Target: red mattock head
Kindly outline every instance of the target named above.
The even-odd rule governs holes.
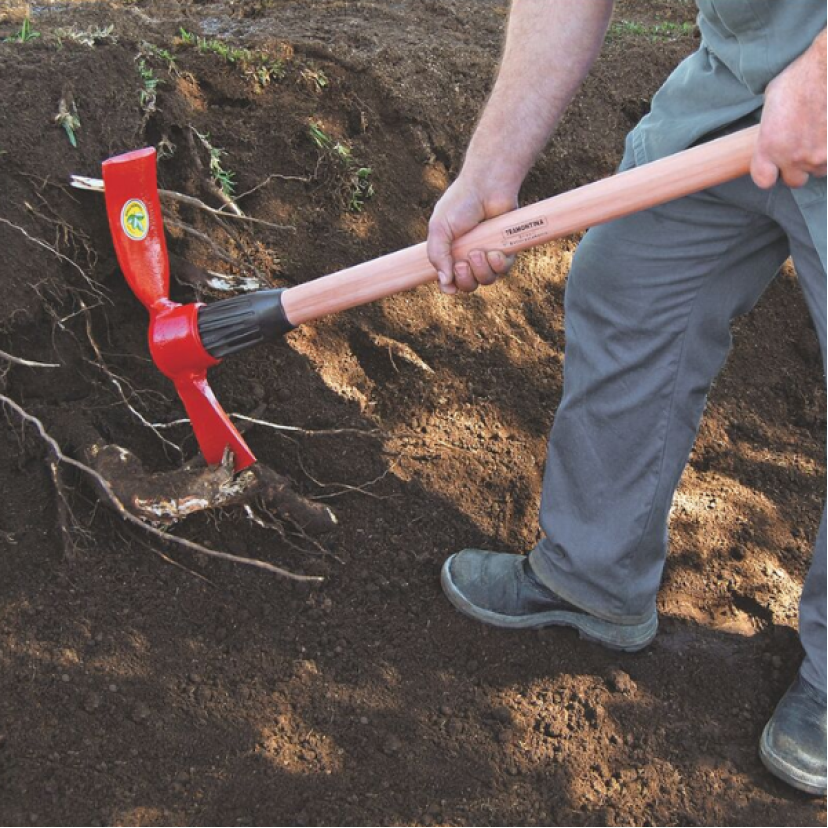
[[[149,346],[155,365],[173,382],[189,416],[196,438],[207,463],[220,463],[227,447],[233,452],[236,472],[256,462],[255,457],[216,399],[206,379],[207,369],[221,362],[204,350],[198,328],[199,303],[182,305],[169,300],[169,266],[157,182],[155,148],[147,148],[112,157],[103,163],[104,190],[109,224],[120,267],[131,288],[150,313]]]

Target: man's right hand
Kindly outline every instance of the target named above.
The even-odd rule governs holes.
[[[613,0],[592,0],[578,4],[568,0],[511,0],[505,48],[495,85],[473,135],[459,176],[437,204],[430,222],[427,245],[428,257],[438,273],[443,293],[472,292],[480,285],[490,285],[512,265],[514,258],[499,251],[470,251],[467,261],[454,261],[451,253],[452,243],[485,220],[515,209],[520,185],[550,137],[566,107],[597,56],[612,14]]]
[[[482,285],[491,285],[512,266],[515,257],[506,255],[500,251],[471,250],[468,260],[454,261],[451,252],[453,242],[485,220],[517,208],[517,192],[504,191],[494,192],[485,192],[462,175],[448,188],[436,206],[430,220],[427,244],[428,257],[438,273],[440,287],[443,293],[472,292]]]

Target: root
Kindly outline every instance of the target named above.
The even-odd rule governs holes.
[[[388,474],[392,472],[396,464],[391,465],[380,474],[371,480],[359,485],[353,485],[339,482],[325,483],[319,480],[310,473],[302,461],[298,456],[299,464],[304,474],[316,485],[321,488],[334,488],[339,490],[311,497],[315,501],[334,498],[349,493],[355,493],[362,494],[374,499],[381,500],[390,499],[396,495],[379,495],[367,489],[372,486],[382,481]]]
[[[0,394],[0,403],[12,410],[24,423],[34,427],[49,449],[49,462],[57,468],[61,464],[71,466],[90,478],[107,503],[127,522],[165,543],[170,543],[193,552],[237,564],[254,567],[296,581],[317,583],[323,580],[320,576],[309,576],[298,574],[262,560],[242,557],[221,551],[211,549],[196,542],[172,535],[140,519],[128,510],[108,479],[97,470],[65,454],[55,439],[49,434],[41,420],[24,409],[16,402],[4,394]],[[59,478],[53,474],[53,478],[59,486]],[[62,498],[62,490],[57,495]]]
[[[0,216],[0,223],[1,223],[23,234],[28,240],[53,254],[61,261],[69,265],[77,271],[92,293],[100,302],[106,299],[103,290],[74,260],[62,253],[54,246],[37,237],[33,236],[22,227]]]
[[[281,516],[302,530],[311,534],[325,533],[337,527],[336,517],[329,509],[306,499],[293,490],[289,481],[260,462],[234,476],[232,456],[228,453],[220,465],[187,467],[172,471],[149,474],[135,455],[123,447],[95,442],[85,449],[84,454],[91,467],[107,479],[125,507],[143,521],[157,525],[170,526],[196,512],[261,503],[264,509],[275,508]]]
[[[4,351],[0,350],[0,358],[17,365],[26,367],[45,368],[59,368],[62,366],[57,363],[44,363],[25,359],[11,355]]]
[[[296,232],[296,226],[278,224],[256,217],[222,208],[214,208],[196,197],[166,189],[159,189],[158,193],[162,201],[170,201],[184,204],[207,213],[218,219],[233,219],[259,225],[280,231]],[[72,175],[69,182],[74,188],[103,193],[104,189],[103,180],[76,175]],[[305,177],[273,174],[262,182],[251,189],[241,194],[238,198],[249,195],[267,184],[272,179],[308,181]]]
[[[79,298],[85,317],[87,338],[95,354],[96,359],[90,363],[103,373],[116,390],[123,404],[142,425],[150,429],[163,444],[174,451],[180,457],[184,457],[180,447],[166,438],[130,403],[124,390],[125,381],[110,370],[104,358],[101,350],[93,334],[91,316],[82,299]]]
[[[177,218],[173,218],[169,216],[165,216],[165,224],[169,227],[175,228],[205,244],[210,248],[214,256],[224,262],[233,265],[238,264],[237,259],[232,256],[212,240],[209,236]]]
[[[222,151],[213,148],[206,140],[207,136],[199,133],[192,125],[186,133],[188,148],[195,166],[201,175],[203,186],[215,197],[232,213],[239,217],[244,217],[245,215],[232,198],[219,187],[210,175],[205,171],[195,141],[196,137],[204,149],[209,153]]]

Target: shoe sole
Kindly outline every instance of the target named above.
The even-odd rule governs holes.
[[[553,610],[525,616],[511,616],[483,609],[470,602],[460,591],[452,580],[450,569],[454,554],[445,561],[441,571],[441,587],[453,606],[464,615],[492,626],[510,629],[538,629],[553,626],[562,626],[577,629],[581,638],[601,645],[612,650],[627,652],[637,652],[651,643],[657,633],[658,619],[655,611],[650,619],[638,625],[621,625],[599,619],[585,613],[562,610]]]
[[[808,794],[819,796],[826,796],[826,778],[808,774],[794,767],[774,753],[771,749],[768,736],[770,721],[765,727],[761,736],[759,754],[761,760],[769,772],[793,787]]]

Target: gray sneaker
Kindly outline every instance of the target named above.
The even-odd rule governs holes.
[[[826,795],[826,690],[815,687],[798,675],[796,679],[778,704],[773,715],[763,731],[760,742],[760,758],[769,771],[793,787],[814,795]]]
[[[568,603],[542,584],[533,573],[527,556],[467,549],[448,558],[442,568],[441,583],[444,592],[454,607],[465,615],[493,626],[516,629],[533,629],[559,625],[577,629],[581,637],[615,650],[634,652],[646,647],[653,639],[657,630],[657,612],[642,624],[626,625],[599,619]]]

